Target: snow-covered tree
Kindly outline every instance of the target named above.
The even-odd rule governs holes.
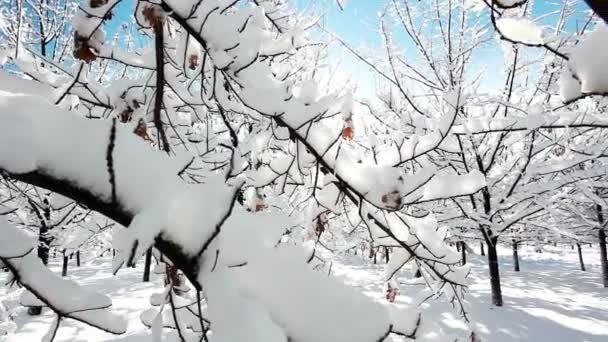
[[[157,337],[166,319],[172,319],[176,339],[206,338],[210,328],[215,340],[381,341],[390,334],[415,337],[421,322],[416,309],[395,316],[362,295],[310,267],[315,252],[301,249],[300,244],[319,243],[326,218],[354,215],[374,245],[394,248],[387,279],[407,263],[415,263],[431,288],[458,303],[467,270],[458,266],[458,255],[444,245],[445,228],[439,230],[431,213],[419,217],[413,209],[415,205],[476,192],[485,183],[478,173],[448,176],[431,168],[406,169],[399,167],[440,147],[453,120],[467,100],[460,83],[444,89],[435,105],[439,126],[397,150],[398,164],[373,162],[375,154],[357,144],[353,122],[359,113],[349,91],[325,89],[319,85],[317,66],[301,55],[319,48],[305,35],[306,19],[293,15],[278,1],[256,1],[246,4],[228,1],[138,1],[133,12],[138,31],[134,33],[125,24],[111,41],[103,36],[118,15],[112,11],[122,2],[87,0],[80,3],[67,36],[73,36],[72,57],[39,54],[37,43],[13,38],[5,44],[6,67],[2,75],[2,100],[0,104],[0,169],[7,179],[49,190],[73,200],[72,206],[97,212],[123,227],[113,227],[114,271],[134,263],[152,247],[162,254],[162,261],[180,270],[194,289],[186,300],[175,289],[183,285],[168,275],[166,291],[153,301],[160,306],[142,317]],[[3,225],[1,257],[30,296],[24,302],[49,306],[58,316],[48,335],[54,335],[62,319],[72,318],[114,333],[124,333],[124,324],[110,311],[110,299],[83,291],[75,284],[55,279],[32,255],[33,248],[12,216]],[[64,249],[84,242],[110,225],[83,219],[77,226],[67,227],[60,240]],[[302,202],[307,214],[298,208],[289,217],[287,205]],[[378,144],[377,149],[389,152],[392,147]],[[175,315],[181,307],[192,315]],[[141,46],[129,45],[134,38],[141,42]]]

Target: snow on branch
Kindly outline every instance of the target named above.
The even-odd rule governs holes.
[[[171,259],[188,270],[186,259],[193,256],[202,247],[205,237],[213,230],[225,203],[222,199],[231,197],[231,191],[221,180],[190,188],[177,175],[187,161],[156,153],[152,148],[134,134],[131,125],[117,125],[114,120],[94,121],[64,111],[37,97],[15,93],[1,92],[0,119],[4,123],[0,128],[0,169],[13,178],[63,194],[127,226],[136,215],[142,213],[161,218],[155,225],[156,229],[148,227],[146,241],[154,240]],[[198,221],[183,221],[180,217],[190,217],[192,212],[201,212],[196,208],[192,210],[192,204],[183,206],[180,200],[191,200],[203,206],[208,201],[209,213],[216,213],[216,218],[208,217],[201,222],[208,222],[206,227],[195,227]],[[207,198],[207,193],[214,193],[216,197],[212,202]],[[193,266],[185,273],[193,276]],[[197,232],[195,238],[188,232]],[[71,132],[67,136],[59,132]],[[74,141],[80,142],[75,149]],[[113,149],[106,148],[113,144]]]
[[[572,128],[608,128],[608,120],[602,116],[579,112],[562,110],[545,113],[536,113],[530,114],[524,117],[514,116],[508,116],[505,118],[494,118],[486,117],[470,119],[454,127],[452,131],[455,135],[482,134],[496,132],[507,132],[533,130],[537,129]]]
[[[501,8],[508,9],[518,7],[524,4],[527,0],[515,2],[502,3],[496,0],[491,0],[492,4],[487,6],[491,6],[490,16],[491,22],[494,28],[499,35],[501,39],[514,44],[520,44],[532,47],[541,47],[565,60],[570,58],[550,45],[544,37],[542,29],[534,22],[526,18],[508,17],[502,12],[497,19],[494,6]]]
[[[275,216],[254,215],[237,206],[226,213],[226,209],[234,205],[234,188],[225,185],[222,178],[216,179],[210,173],[208,182],[200,185],[186,185],[176,176],[183,166],[174,159],[154,151],[134,135],[127,125],[117,125],[115,121],[88,120],[57,108],[33,96],[3,92],[0,104],[0,120],[5,123],[0,130],[5,148],[0,150],[0,166],[10,177],[60,193],[104,214],[128,228],[130,239],[116,237],[116,242],[129,241],[120,252],[130,252],[117,260],[127,260],[140,253],[152,243],[178,267],[182,269],[195,287],[205,285],[214,335],[232,334],[234,321],[256,323],[249,331],[243,324],[241,330],[268,342],[270,337],[293,336],[301,341],[318,341],[330,336],[333,341],[366,341],[380,339],[393,323],[381,306],[353,289],[310,269],[302,252],[291,246],[274,246],[284,231],[286,222],[280,223]],[[19,240],[16,229],[4,228],[1,248],[2,258],[27,285],[42,266],[26,244],[8,244]],[[95,299],[94,304],[81,306],[79,302],[58,304],[48,292],[38,297],[63,315],[118,333],[124,332],[115,326],[105,326],[111,317],[98,312],[110,303]],[[112,162],[108,162],[106,146],[113,142]],[[23,161],[13,155],[12,149],[19,149],[27,158]],[[365,317],[354,330],[351,322]],[[72,141],[82,142],[77,149],[73,149]],[[59,284],[52,287],[52,291],[69,285]],[[110,182],[110,168],[114,173],[115,182]],[[222,328],[222,322],[232,322],[228,328]],[[39,290],[32,285],[30,289],[35,295]],[[242,320],[233,314],[241,313]],[[229,284],[242,284],[235,288]],[[8,134],[11,130],[20,134]],[[261,227],[267,227],[265,234]]]
[[[41,261],[35,254],[32,241],[19,230],[8,223],[4,218],[0,217],[0,258],[13,274],[16,280],[45,305],[50,307],[59,317],[64,317],[76,320],[114,334],[123,334],[126,330],[126,321],[120,316],[110,311],[111,303],[109,298],[98,293],[87,291],[73,281],[60,278],[43,265]]]
[[[604,24],[598,24],[594,31],[587,35],[582,42],[575,46],[570,55],[570,59],[562,71],[559,82],[562,100],[566,105],[574,102],[581,98],[594,95],[600,95],[605,96],[608,92],[608,71],[606,70],[604,61],[608,58],[608,52],[603,48],[608,42],[608,27]]]

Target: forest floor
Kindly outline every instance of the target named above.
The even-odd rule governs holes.
[[[595,247],[583,249],[588,272],[580,271],[576,251],[569,248],[546,248],[543,253],[536,253],[530,248],[524,247],[520,252],[521,271],[514,273],[510,250],[500,249],[501,280],[505,305],[500,308],[490,306],[490,291],[485,258],[469,253],[468,260],[471,265],[470,285],[465,298],[465,307],[471,324],[465,323],[446,301],[428,301],[421,305],[425,324],[432,324],[431,333],[421,340],[444,341],[446,336],[465,336],[472,327],[483,341],[496,342],[528,341],[575,342],[608,341],[608,289],[601,288],[598,252]],[[133,269],[122,269],[115,277],[110,274],[111,262],[110,258],[99,258],[91,261],[84,261],[81,268],[71,267],[69,277],[83,285],[110,296],[115,310],[129,318],[128,332],[121,336],[111,335],[71,320],[63,321],[55,341],[100,341],[149,342],[149,333],[139,320],[140,313],[149,308],[149,298],[152,293],[161,291],[162,279],[152,274],[153,282],[141,283],[142,263]],[[371,265],[358,257],[351,256],[335,259],[332,268],[332,274],[359,288],[366,294],[384,303],[383,294],[383,265]],[[19,328],[15,333],[0,337],[0,342],[40,341],[50,325],[53,315],[46,309],[41,316],[29,317],[22,307],[15,311],[14,318]],[[422,285],[402,285],[396,305],[417,305],[422,292]],[[6,287],[0,287],[0,299],[9,306],[17,300],[15,292],[7,293]],[[60,273],[60,258],[52,260],[51,270]],[[0,283],[4,284],[7,273],[0,273]]]

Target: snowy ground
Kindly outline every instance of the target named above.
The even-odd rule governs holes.
[[[500,342],[513,341],[560,342],[608,341],[608,290],[601,287],[599,279],[599,262],[596,249],[587,247],[584,254],[588,272],[580,272],[575,250],[554,249],[538,254],[525,247],[521,252],[521,273],[513,272],[510,250],[501,250],[501,274],[505,307],[497,308],[489,305],[489,284],[487,280],[487,268],[482,257],[469,255],[472,270],[466,304],[472,327],[479,333],[483,341]],[[128,333],[118,337],[104,333],[71,320],[63,321],[56,341],[106,341],[139,342],[148,341],[147,330],[139,320],[139,314],[149,307],[149,295],[160,290],[161,280],[155,277],[151,283],[141,283],[142,270],[141,263],[137,269],[121,270],[115,278],[110,273],[110,259],[102,258],[84,263],[82,268],[72,268],[70,278],[110,296],[113,300],[115,310],[129,317]],[[347,282],[362,289],[367,294],[382,301],[382,266],[363,266],[360,258],[351,256],[339,259],[332,267],[332,273],[343,278]],[[434,332],[463,336],[469,328],[446,303],[432,301],[423,304],[423,316],[428,324],[436,324]],[[40,316],[33,318],[26,315],[24,310],[19,310],[15,318],[19,327],[16,333],[0,338],[0,342],[40,341],[50,323],[52,316],[47,310]],[[403,285],[398,300],[399,304],[418,304],[422,285]],[[14,297],[6,295],[6,288],[0,287],[0,300],[10,302]],[[59,258],[52,261],[51,269],[60,273]],[[0,281],[4,282],[6,273],[0,273]]]

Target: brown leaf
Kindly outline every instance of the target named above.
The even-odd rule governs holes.
[[[350,127],[344,127],[343,131],[342,132],[342,138],[347,141],[349,141],[353,139],[354,133],[353,129]]]
[[[120,120],[123,124],[124,123],[131,121],[132,117],[133,111],[131,108],[127,108],[119,114]]]
[[[402,202],[400,194],[397,190],[396,190],[383,195],[382,195],[381,199],[383,203],[384,203],[386,207],[394,209],[398,209],[401,206]]]
[[[108,0],[90,0],[90,7],[93,8],[97,8],[107,4],[108,2]]]
[[[80,36],[76,34],[74,40],[74,47],[73,54],[75,58],[83,61],[89,63],[96,60],[96,56],[89,44],[88,38]]]
[[[140,118],[136,127],[134,131],[134,133],[142,138],[146,141],[152,141],[148,134],[147,126],[144,120]]]
[[[160,22],[160,14],[156,6],[148,6],[143,9],[142,13],[144,17],[148,22],[152,26],[156,26],[156,24]]]

